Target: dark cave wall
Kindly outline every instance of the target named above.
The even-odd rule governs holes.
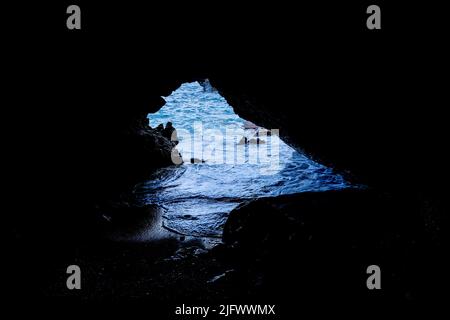
[[[410,28],[409,19],[419,16],[407,6],[382,16],[387,31],[368,33],[364,26],[365,5],[339,4],[299,4],[215,5],[200,3],[161,7],[149,3],[145,7],[83,3],[83,29],[76,33],[65,29],[65,11],[68,5],[62,2],[57,6],[36,2],[36,8],[18,8],[19,17],[12,25],[16,32],[6,35],[6,55],[8,92],[13,98],[4,105],[2,121],[12,161],[7,163],[6,187],[14,193],[5,200],[9,208],[4,217],[12,244],[6,252],[11,254],[9,280],[19,295],[28,294],[35,299],[28,278],[30,261],[39,261],[35,274],[45,275],[55,262],[65,256],[70,265],[80,241],[90,243],[91,236],[98,234],[95,206],[110,201],[121,202],[120,192],[147,176],[151,170],[167,164],[151,145],[156,138],[143,127],[146,115],[162,107],[163,99],[184,82],[208,78],[242,117],[269,128],[279,128],[283,139],[322,162],[348,174],[355,181],[366,183],[388,199],[386,206],[373,206],[362,197],[336,198],[337,205],[323,194],[300,201],[286,207],[285,199],[269,199],[280,205],[273,210],[272,202],[265,199],[241,210],[243,219],[256,206],[267,207],[269,214],[262,219],[250,217],[246,224],[232,218],[228,223],[253,228],[256,224],[263,235],[277,222],[284,226],[285,216],[276,214],[284,210],[296,217],[311,202],[312,208],[325,206],[320,216],[312,209],[313,227],[321,234],[330,230],[323,240],[338,244],[331,236],[336,235],[341,242],[349,238],[346,229],[363,235],[351,240],[362,244],[368,237],[362,226],[367,224],[376,244],[380,237],[401,234],[401,249],[410,250],[410,241],[423,236],[431,245],[418,241],[414,245],[427,254],[416,256],[427,265],[421,281],[427,282],[430,272],[438,279],[445,265],[434,271],[437,259],[444,250],[434,254],[435,243],[441,243],[448,214],[448,129],[446,107],[448,103],[448,49],[444,40],[448,38],[438,24],[448,20],[435,18]],[[352,213],[343,220],[337,219],[335,211],[347,212],[349,206]],[[36,13],[45,10],[47,19],[36,20]],[[274,240],[286,239],[284,230]],[[427,15],[420,6],[421,16]]]
[[[146,62],[143,56],[119,72],[115,71],[111,80],[106,72],[101,75],[105,93],[91,110],[92,131],[88,139],[101,135],[102,141],[93,150],[98,156],[114,162],[107,150],[121,151],[114,144],[124,133],[135,134],[148,113],[158,110],[163,104],[160,96],[167,96],[183,82],[209,78],[212,83],[229,102],[240,116],[268,128],[277,128],[286,141],[319,161],[347,174],[354,181],[381,188],[398,190],[405,188],[433,193],[439,191],[444,172],[440,169],[445,166],[445,139],[447,130],[441,100],[445,91],[445,83],[432,78],[431,74],[438,66],[431,63],[426,66],[415,66],[417,56],[407,54],[409,47],[403,48],[391,43],[394,53],[377,50],[361,61],[356,59],[364,53],[366,48],[329,54],[338,46],[332,43],[298,58],[280,56],[275,68],[268,63],[263,69],[259,63],[245,59],[217,61],[190,55],[186,57],[165,57],[159,61],[171,72],[154,72],[152,64]],[[121,164],[114,167],[114,176],[133,166],[138,159],[123,151],[119,158]],[[192,62],[202,60],[200,68],[190,67]],[[92,97],[100,96],[97,87]],[[79,104],[91,105],[90,100]]]
[[[158,110],[163,104],[162,96],[167,96],[183,82],[208,78],[241,116],[265,127],[277,128],[287,142],[358,181],[380,189],[442,199],[444,192],[443,184],[448,180],[446,148],[446,81],[437,76],[446,74],[446,50],[438,33],[417,32],[405,33],[403,29],[392,29],[388,32],[368,33],[361,25],[361,6],[329,5],[326,12],[318,5],[305,5],[300,9],[289,6],[224,6],[218,9],[206,6],[153,7],[149,5],[141,10],[116,6],[107,7],[83,4],[88,14],[85,18],[86,27],[78,33],[68,33],[63,23],[60,30],[53,27],[60,21],[46,20],[40,29],[28,29],[23,38],[13,40],[20,49],[15,56],[19,61],[10,81],[20,84],[15,92],[19,123],[27,128],[18,134],[27,148],[22,160],[32,159],[29,177],[51,182],[44,189],[49,205],[80,213],[86,204],[92,205],[120,188],[146,176],[150,169],[166,164],[156,159],[142,137],[142,124],[147,114]],[[121,23],[107,23],[107,17],[119,17]],[[39,144],[28,143],[30,131]],[[345,11],[351,19],[339,19]]]
[[[438,186],[439,173],[432,170],[445,165],[444,150],[440,147],[445,143],[446,127],[441,107],[443,94],[446,90],[444,82],[433,81],[432,72],[442,66],[431,63],[426,66],[417,66],[417,57],[408,53],[408,48],[401,48],[391,43],[394,53],[377,50],[361,61],[356,60],[364,54],[364,50],[333,54],[334,45],[324,48],[313,58],[307,53],[301,59],[279,64],[277,69],[269,72],[257,70],[249,75],[236,70],[236,81],[218,78],[211,80],[241,116],[267,127],[280,129],[280,134],[290,143],[302,149],[318,160],[341,171],[349,172],[353,180],[374,186],[398,188],[409,187],[422,189]]]

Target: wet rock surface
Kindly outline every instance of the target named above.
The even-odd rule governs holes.
[[[128,237],[117,237],[77,246],[69,257],[84,268],[84,293],[76,296],[85,301],[118,300],[131,298],[148,299],[153,303],[157,301],[180,301],[202,303],[222,303],[237,301],[257,301],[263,299],[279,303],[287,308],[300,299],[304,302],[325,299],[331,301],[404,301],[438,297],[443,285],[439,276],[444,270],[444,251],[442,234],[436,230],[425,228],[422,220],[426,219],[427,208],[418,209],[407,199],[401,199],[371,190],[343,190],[339,191],[313,192],[254,200],[240,206],[232,211],[225,226],[222,243],[211,245],[206,238],[180,236],[167,230],[161,233],[153,232],[151,238],[135,238],[131,234],[139,234],[139,228],[129,228]],[[121,206],[109,210],[109,214],[102,210],[106,232],[116,235],[114,228],[108,228],[109,224],[117,223],[122,233],[126,226],[140,226],[142,221],[148,223],[147,215],[154,218],[150,221],[157,226],[150,230],[160,230],[161,222],[155,218],[155,207],[134,208]],[[365,284],[366,268],[373,264],[380,265],[382,272],[383,294],[368,291]],[[63,278],[51,280],[42,288],[47,297],[63,296],[74,298],[65,288]],[[63,275],[64,262],[69,255],[54,266],[53,274]]]
[[[426,208],[418,206],[411,198],[396,197],[371,190],[341,190],[284,196],[256,200],[233,210],[225,226],[223,235],[224,251],[236,269],[250,270],[250,278],[258,279],[269,292],[296,292],[297,296],[313,299],[328,298],[337,300],[373,298],[362,280],[369,265],[375,264],[381,266],[385,285],[380,301],[392,299],[405,300],[439,297],[444,288],[438,275],[444,272],[443,256],[444,248],[442,231],[425,229]]]

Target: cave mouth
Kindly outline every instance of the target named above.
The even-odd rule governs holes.
[[[171,139],[177,141],[176,149],[182,154],[183,163],[160,169],[147,181],[138,185],[134,192],[140,203],[160,206],[163,211],[163,227],[182,235],[198,237],[220,238],[223,227],[230,212],[240,204],[246,201],[262,197],[272,197],[309,191],[323,191],[350,187],[348,183],[331,169],[315,162],[286,144],[280,138],[276,129],[267,130],[239,117],[223,97],[210,84],[208,80],[198,82],[184,83],[168,97],[164,97],[166,103],[158,112],[148,115],[150,127],[162,129],[161,125],[171,122],[177,133]]]

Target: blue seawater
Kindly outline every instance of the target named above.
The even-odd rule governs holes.
[[[351,187],[342,177],[329,168],[315,162],[284,143],[277,135],[267,136],[259,136],[261,143],[240,144],[243,137],[257,139],[256,129],[244,129],[246,121],[234,113],[233,109],[219,93],[206,82],[200,84],[196,82],[183,84],[169,96],[165,97],[166,103],[159,111],[148,116],[151,126],[155,127],[161,123],[165,124],[170,121],[177,130],[179,143],[177,147],[185,162],[178,166],[174,165],[160,170],[148,181],[137,186],[134,194],[145,204],[157,204],[164,209],[163,223],[166,228],[189,236],[220,237],[225,222],[231,210],[244,201],[251,199],[312,191],[321,191]],[[203,163],[191,163],[190,158],[206,161]]]

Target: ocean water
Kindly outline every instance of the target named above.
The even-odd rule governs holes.
[[[184,163],[159,170],[151,179],[137,186],[134,193],[138,200],[146,204],[155,204],[163,208],[163,226],[184,235],[207,237],[220,237],[225,222],[230,212],[243,201],[260,197],[267,197],[311,191],[321,191],[351,187],[342,177],[329,168],[315,162],[284,143],[278,136],[274,130],[270,136],[265,135],[263,129],[243,128],[252,126],[234,113],[233,109],[219,93],[206,82],[201,84],[197,82],[183,84],[166,99],[166,104],[157,112],[148,116],[152,127],[170,121],[177,130],[178,145],[176,147],[183,157]],[[248,143],[243,143],[243,137],[247,138]],[[191,158],[196,158],[195,163],[191,163]]]

